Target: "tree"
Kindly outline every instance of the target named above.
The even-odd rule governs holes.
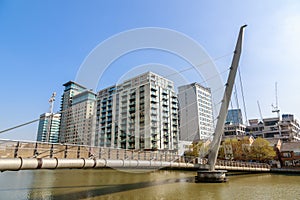
[[[186,151],[185,154],[185,156],[188,156],[199,157],[200,154],[204,152],[207,152],[208,148],[208,144],[207,146],[206,143],[204,141],[201,141],[197,142],[193,142],[190,148],[191,149],[190,151]]]
[[[248,137],[244,137],[241,139],[232,138],[230,139],[225,139],[222,144],[222,146],[219,151],[219,158],[224,159],[245,160],[249,159],[248,158],[248,155],[247,157],[249,150],[248,151],[249,143],[249,139]]]
[[[274,151],[273,147],[271,147],[268,141],[262,138],[257,138],[253,143],[250,150],[250,154],[249,157],[253,160],[255,160],[263,162],[270,160],[271,160],[276,156],[276,152]]]
[[[273,159],[276,154],[276,153],[271,146],[270,146],[268,141],[262,138],[258,138],[250,145],[249,137],[244,137],[240,139],[233,138],[231,139],[227,139],[223,141],[222,146],[219,151],[219,158],[222,159],[238,160],[242,161],[255,160],[263,162]]]

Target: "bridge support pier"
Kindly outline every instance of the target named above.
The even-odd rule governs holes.
[[[210,171],[200,170],[198,171],[197,172],[197,176],[195,176],[195,181],[196,183],[203,182],[218,183],[222,182],[226,182],[228,179],[227,180],[226,175],[227,171],[225,170],[218,170]]]

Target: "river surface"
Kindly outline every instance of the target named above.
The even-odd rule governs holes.
[[[238,175],[228,176],[229,180],[227,183],[194,183],[195,171],[169,171],[165,170],[145,172],[139,172],[133,171],[127,172],[109,169],[100,169],[78,170],[74,169],[72,170],[46,170],[7,172],[0,173],[0,199],[64,199],[68,200],[77,199],[110,199],[114,200],[133,199],[140,199],[144,200],[151,199],[165,200],[172,199],[203,199],[207,200],[212,199],[216,200],[227,199],[225,200],[233,199],[244,200],[253,199],[257,200],[264,199],[270,199],[275,200],[300,199],[300,176],[295,175],[263,174],[258,174]]]

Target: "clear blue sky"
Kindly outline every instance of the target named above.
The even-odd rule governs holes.
[[[85,57],[100,43],[109,37],[120,32],[135,28],[150,27],[159,27],[172,29],[183,33],[191,37],[204,47],[209,55],[213,58],[225,55],[233,51],[239,27],[244,24],[248,24],[246,31],[243,52],[240,64],[240,69],[242,73],[247,108],[248,118],[259,118],[259,112],[256,103],[259,99],[264,117],[277,116],[271,113],[271,104],[275,102],[275,94],[274,83],[278,81],[278,88],[279,106],[283,113],[290,113],[300,117],[300,81],[299,77],[300,67],[300,2],[296,0],[292,1],[276,1],[272,0],[258,1],[157,1],[153,0],[137,1],[41,1],[20,1],[0,0],[0,80],[1,86],[0,121],[0,130],[38,118],[40,114],[48,110],[48,100],[54,90],[58,93],[54,109],[58,112],[60,105],[60,99],[63,89],[62,84],[70,80],[75,80],[76,74]],[[163,56],[156,52],[154,57],[144,54],[128,55],[131,59],[118,60],[117,64],[126,66],[130,63],[135,66],[140,65],[142,61],[149,62],[173,63],[166,60],[170,56]],[[2,134],[0,138],[32,140],[36,139],[36,131],[38,123]],[[215,64],[221,72],[231,64],[231,56],[218,60]],[[107,72],[106,80],[98,88],[113,84],[116,79],[113,70]]]

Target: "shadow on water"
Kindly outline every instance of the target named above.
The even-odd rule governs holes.
[[[105,188],[92,189],[83,191],[64,194],[53,195],[50,199],[59,199],[57,200],[64,199],[81,199],[88,198],[97,197],[109,194],[128,191],[132,190],[145,188],[149,187],[162,185],[176,183],[181,182],[190,183],[194,183],[195,181],[194,177],[187,177],[185,178],[169,179],[161,181],[144,182],[128,184],[116,185],[104,185],[84,186],[80,186],[83,187],[101,187],[105,186]],[[40,188],[43,189],[47,189],[45,188]]]

